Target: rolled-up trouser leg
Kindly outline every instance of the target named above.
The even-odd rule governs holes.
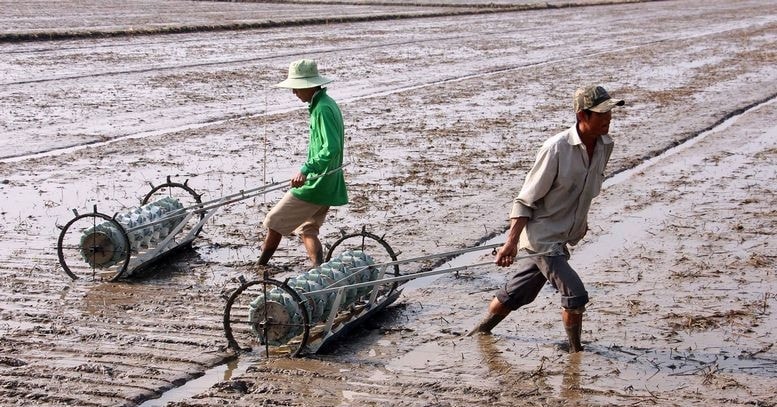
[[[569,352],[574,353],[582,351],[583,347],[581,343],[582,321],[583,313],[585,310],[584,306],[577,308],[562,308],[562,319],[569,342]]]
[[[588,294],[583,283],[578,274],[570,265],[568,261],[568,256],[560,255],[544,256],[536,259],[536,265],[554,288],[558,290],[561,295],[561,306],[565,308],[573,309],[585,306],[589,301]]]

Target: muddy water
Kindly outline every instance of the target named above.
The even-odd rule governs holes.
[[[671,392],[684,388],[671,379],[690,375],[735,373],[745,371],[750,374],[772,376],[776,374],[774,360],[760,358],[720,346],[720,334],[715,332],[679,332],[674,338],[679,343],[694,343],[693,349],[668,348],[664,350],[635,347],[589,345],[587,352],[566,357],[561,365],[547,373],[544,381],[556,397],[567,402],[597,399],[589,394],[592,390],[606,392],[615,384],[623,382],[623,389],[628,392],[636,391],[632,383],[649,381],[652,392]],[[574,260],[577,265],[592,263],[603,256],[612,258],[624,243],[649,239],[648,219],[658,218],[668,207],[655,205],[610,226],[607,234],[598,236],[595,245],[575,252]],[[384,368],[364,372],[372,382],[380,382],[399,372],[429,372],[433,374],[451,371],[450,362],[451,345],[439,340],[415,345],[411,351],[388,362]],[[234,377],[245,376],[252,366],[265,363],[256,358],[242,356],[227,363],[210,369],[202,376],[164,393],[160,398],[147,401],[144,406],[160,406],[170,402],[183,401],[207,391],[217,383],[229,381]],[[713,134],[725,131],[736,124],[741,118],[773,105],[773,99],[749,110],[637,167],[620,173],[606,182],[606,190],[628,182],[634,177],[662,164],[687,151]],[[453,347],[463,360],[483,360],[489,376],[508,376],[515,368],[511,358],[505,358],[502,338],[476,337],[474,348],[465,346]],[[553,348],[547,348],[543,340],[520,337],[525,356],[544,355],[538,360],[534,356],[522,362],[521,369],[539,372],[546,368],[542,359],[547,358],[560,362],[561,355],[554,355]],[[412,280],[404,285],[404,295],[412,298],[427,295],[448,283],[438,281],[446,277],[437,275]],[[492,254],[490,249],[482,252],[471,252],[452,259],[435,270],[448,269],[486,261]],[[393,339],[376,339],[364,355],[368,358],[392,355],[399,342]],[[381,399],[370,392],[342,389],[342,397],[345,403],[356,403],[366,398]],[[95,304],[108,298],[117,305],[127,300],[113,294],[104,296],[88,295],[87,304]],[[311,370],[310,362],[303,360],[283,362],[285,369]],[[610,377],[612,381],[600,387],[590,383],[584,386],[586,378],[599,374]],[[476,385],[479,377],[456,373],[460,383]],[[608,370],[599,366],[603,361],[618,368],[617,378],[613,378]],[[482,244],[489,245],[501,242],[504,236],[497,236]],[[477,320],[466,318],[456,322],[469,327]],[[434,330],[415,329],[416,333],[440,335]],[[772,128],[769,136],[776,136],[777,128]],[[211,252],[204,257],[219,255]],[[111,286],[102,288],[112,292]],[[234,253],[229,253],[228,258],[234,258]],[[550,289],[545,295],[553,295]]]
[[[673,254],[666,246],[652,253],[648,242],[655,244],[664,227],[671,231],[671,207],[660,201],[651,205],[627,207],[604,203],[591,219],[605,228],[575,250],[572,263],[583,270],[595,268],[589,277],[594,300],[587,314],[590,319],[585,338],[586,352],[567,356],[563,351],[563,337],[546,331],[557,324],[555,312],[535,312],[555,309],[542,301],[556,294],[546,289],[518,322],[505,320],[494,335],[465,339],[461,335],[487,303],[483,301],[474,307],[464,306],[459,286],[461,279],[475,285],[469,293],[478,293],[477,287],[494,288],[505,276],[497,271],[462,273],[457,277],[442,275],[412,281],[403,296],[404,302],[375,323],[389,329],[381,335],[370,333],[356,335],[354,344],[342,344],[335,354],[314,359],[291,361],[284,367],[290,371],[315,371],[322,361],[331,365],[348,384],[338,392],[340,402],[350,405],[392,403],[382,388],[391,380],[393,389],[416,388],[420,395],[435,379],[437,396],[465,405],[468,399],[443,383],[456,383],[456,387],[476,389],[480,398],[509,383],[520,390],[500,393],[500,400],[550,397],[560,404],[581,402],[606,404],[664,399],[687,406],[699,398],[693,388],[706,387],[735,400],[769,404],[772,388],[767,383],[777,376],[777,361],[768,333],[777,328],[769,310],[773,294],[766,288],[761,304],[756,301],[753,327],[741,331],[738,327],[749,320],[737,321],[739,309],[725,311],[710,303],[701,308],[684,306],[686,299],[695,302],[698,295],[715,296],[738,290],[724,279],[721,286],[703,275],[680,290],[672,281],[673,268],[651,267],[650,257],[657,252],[677,262],[693,254],[679,244]],[[602,199],[631,190],[638,192],[642,177],[651,177],[657,184],[678,175],[672,172],[678,161],[694,167],[691,157],[716,157],[721,139],[743,132],[756,135],[752,143],[727,152],[741,158],[773,153],[777,128],[768,123],[775,104],[771,101],[755,107],[643,166],[609,180]],[[712,180],[708,189],[718,188],[717,173],[734,174],[748,167],[734,161],[705,168],[701,179]],[[649,307],[654,289],[661,304],[676,302],[661,311],[659,320],[650,316],[657,311],[640,312],[638,307]],[[482,261],[491,253],[471,253],[446,263],[442,268]],[[607,262],[595,271],[602,258],[629,261],[630,267],[622,271],[609,270]],[[689,311],[699,313],[668,330],[659,325]],[[690,202],[703,202],[704,190],[684,193]],[[241,380],[269,380],[268,376],[249,370]],[[625,288],[607,296],[602,292],[619,285]],[[633,316],[629,324],[620,323],[620,314]],[[527,323],[536,326],[537,337],[526,331]],[[403,404],[420,399],[403,393]],[[736,197],[736,188],[727,187],[725,196]],[[611,211],[618,213],[607,222],[600,218]],[[379,362],[377,368],[364,367],[370,361]],[[701,238],[681,235],[688,242]],[[311,399],[298,394],[301,404]],[[711,328],[693,328],[707,322]],[[240,399],[243,404],[253,399],[249,396]],[[524,383],[513,382],[514,378],[524,378]],[[486,244],[501,240],[499,235]],[[731,317],[732,325],[722,323]]]
[[[10,404],[71,405],[134,405],[191,381],[229,359],[221,326],[225,294],[236,288],[238,275],[251,276],[265,205],[253,202],[218,212],[190,251],[143,279],[118,283],[64,279],[56,259],[56,226],[73,217],[70,209],[98,207],[109,212],[138,204],[136,200],[167,175],[187,180],[209,198],[286,176],[304,157],[305,111],[289,94],[267,91],[282,76],[291,56],[315,56],[338,79],[330,89],[348,117],[353,205],[333,211],[323,234],[326,242],[364,226],[388,237],[404,258],[475,245],[481,237],[502,233],[509,201],[540,142],[571,121],[569,97],[576,85],[597,79],[630,103],[616,115],[612,128],[617,141],[611,171],[627,168],[775,93],[775,14],[771,2],[688,0],[471,16],[316,26],[320,35],[301,37],[299,27],[229,33],[207,33],[2,46],[7,86],[3,98],[4,136],[29,150],[157,131],[151,135],[50,155],[0,163],[0,256],[0,290],[0,396]],[[774,137],[764,135],[776,114],[770,104],[676,156],[608,188],[593,209],[590,236],[574,253],[593,298],[585,330],[587,351],[577,369],[564,351],[555,293],[544,289],[536,303],[501,323],[493,338],[463,339],[506,273],[491,266],[441,277],[407,293],[392,307],[352,334],[331,353],[293,361],[259,362],[180,405],[302,405],[563,404],[558,394],[581,395],[581,404],[770,405],[773,394],[774,324]],[[296,242],[285,242],[276,260],[291,270],[304,271],[304,253]],[[607,27],[612,36],[581,45],[600,27]]]
[[[244,374],[249,366],[256,361],[245,355],[243,357],[232,359],[225,363],[209,369],[200,377],[187,382],[179,387],[170,390],[163,393],[160,397],[145,401],[138,406],[143,407],[151,407],[164,406],[169,403],[183,400],[206,391],[212,387],[216,383],[229,380],[234,376],[238,376]]]

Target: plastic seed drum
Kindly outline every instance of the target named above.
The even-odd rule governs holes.
[[[249,305],[249,316],[254,334],[260,338],[261,343],[276,346],[284,344],[302,332],[303,319],[291,295],[282,289],[276,287],[268,291],[266,301],[262,293]],[[338,286],[374,281],[378,274],[378,267],[368,267],[374,264],[373,259],[362,251],[354,250],[347,250],[320,266],[288,280],[288,285],[299,294],[328,288],[337,281],[341,281]],[[335,304],[336,292],[315,295],[305,302],[309,323],[313,325],[323,322],[327,319],[333,307],[343,310],[360,300],[369,298],[375,286],[346,289],[340,304]],[[265,339],[265,331],[260,324],[267,322],[268,326]]]
[[[137,252],[143,247],[151,247],[168,236],[186,214],[181,203],[175,198],[168,196],[156,201],[117,215],[113,218],[122,226],[128,237],[129,247],[115,223],[106,221],[84,231],[80,241],[81,254],[85,261],[93,267],[106,268],[114,265],[125,259],[128,251]]]

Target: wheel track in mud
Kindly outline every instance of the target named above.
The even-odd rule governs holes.
[[[219,322],[222,316],[223,303],[212,299],[219,297],[217,292],[200,291],[197,295],[187,295],[186,287],[179,287],[182,291],[178,297],[190,300],[155,300],[161,291],[171,288],[117,284],[94,285],[88,282],[63,284],[64,275],[50,272],[21,275],[2,264],[0,275],[15,276],[12,280],[0,283],[4,292],[14,292],[8,285],[40,287],[40,292],[62,292],[60,298],[41,297],[39,291],[20,292],[13,302],[13,308],[22,312],[27,323],[9,327],[8,334],[0,336],[0,354],[17,356],[5,362],[19,365],[12,369],[3,368],[6,363],[0,363],[0,394],[8,400],[26,400],[55,404],[98,405],[133,405],[201,375],[204,370],[224,360],[227,354],[221,352],[223,335]],[[167,309],[149,319],[143,309]],[[72,306],[85,309],[88,321],[84,326],[82,311],[64,309]],[[11,309],[0,309],[3,324],[8,324],[6,315]],[[60,313],[50,314],[47,309],[62,309]],[[93,383],[86,391],[80,383]],[[51,264],[43,264],[42,269],[56,268]],[[52,389],[52,378],[58,386]]]

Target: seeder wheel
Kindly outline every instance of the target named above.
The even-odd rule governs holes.
[[[397,256],[388,243],[381,237],[367,231],[363,228],[360,232],[344,235],[333,243],[330,247],[324,261],[328,261],[338,254],[346,250],[358,250],[362,251],[371,257],[378,264],[390,263],[397,260]],[[381,294],[389,295],[397,288],[398,283],[388,283],[382,285],[376,286]],[[396,276],[400,275],[399,265],[386,266],[384,277]]]
[[[59,236],[57,246],[57,251],[60,264],[67,275],[74,280],[82,278],[90,277],[94,280],[111,280],[116,276],[121,275],[127,268],[130,261],[131,249],[129,239],[125,230],[116,220],[105,214],[99,213],[95,207],[93,213],[77,215],[63,227]]]
[[[201,194],[197,194],[192,188],[188,186],[188,180],[182,183],[176,182],[172,182],[169,175],[165,183],[155,186],[151,184],[152,188],[141,201],[142,206],[165,197],[172,197],[182,204],[184,208],[194,208],[196,211],[196,206],[202,203]],[[182,231],[183,234],[188,234],[192,226],[185,226]],[[201,232],[202,225],[194,233],[195,237]],[[206,215],[205,212],[199,212],[199,218],[202,219]]]
[[[225,309],[223,323],[229,346],[236,351],[251,351],[256,352],[263,350],[265,357],[296,357],[303,351],[309,338],[309,315],[303,300],[298,293],[283,283],[272,279],[266,279],[243,283],[229,298]]]

